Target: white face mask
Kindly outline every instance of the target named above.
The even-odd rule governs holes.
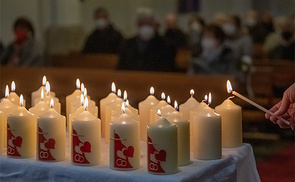
[[[201,32],[202,31],[202,27],[199,23],[195,22],[194,21],[191,25],[191,29],[192,31]]]
[[[148,25],[144,25],[144,26],[139,27],[138,32],[139,36],[142,40],[147,41],[151,40],[154,36],[155,35],[155,31],[153,27]]]
[[[233,35],[236,33],[236,28],[233,24],[229,23],[225,23],[222,27],[222,28],[226,35],[232,36]]]
[[[103,18],[100,18],[96,20],[96,27],[99,29],[103,29],[107,27],[108,25],[108,20]]]
[[[203,39],[202,37],[201,45],[204,50],[211,50],[215,48],[216,46],[216,41],[212,38],[204,37]]]

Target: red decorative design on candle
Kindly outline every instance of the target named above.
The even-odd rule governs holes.
[[[117,168],[133,168],[129,161],[129,157],[133,157],[134,153],[134,148],[135,147],[131,146],[126,147],[122,142],[122,140],[118,134],[114,132],[114,167]]]
[[[166,160],[166,152],[167,151],[163,150],[158,151],[154,146],[150,137],[148,137],[148,171],[154,173],[165,173],[165,172],[161,166],[161,162],[165,162]]]
[[[73,157],[73,163],[82,164],[90,164],[90,163],[87,159],[85,155],[85,153],[90,153],[91,151],[91,146],[90,142],[86,141],[84,142],[80,141],[79,136],[77,133],[75,129],[73,129],[72,133]]]
[[[42,130],[39,126],[38,129],[38,149],[39,147],[38,159],[42,161],[53,161],[57,160],[52,156],[50,149],[55,149],[55,140],[52,138],[46,139]]]
[[[8,156],[21,157],[21,156],[18,151],[16,147],[21,148],[22,142],[22,137],[18,136],[16,137],[13,135],[10,127],[8,123],[7,126],[7,154]]]

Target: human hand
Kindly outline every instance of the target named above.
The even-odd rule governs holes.
[[[291,128],[293,131],[295,128],[295,83],[289,87],[284,93],[282,100],[271,108],[270,111],[274,113],[275,116],[271,116],[270,114],[266,113],[265,116],[266,119],[270,119],[273,123],[277,124],[282,128]],[[276,116],[280,116],[290,122],[290,125],[288,125],[278,119]]]

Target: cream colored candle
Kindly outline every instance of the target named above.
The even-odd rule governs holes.
[[[158,101],[154,96],[154,89],[152,86],[150,89],[150,95],[143,101],[139,103],[139,107],[140,121],[140,139],[144,141],[147,141],[147,134],[146,136],[147,130],[147,125],[150,124],[150,110],[151,108],[159,103],[159,99]]]
[[[33,92],[32,91],[31,98],[31,106],[33,107],[35,104],[35,99],[40,98],[41,96],[41,90],[46,88],[45,87],[47,81],[46,76],[43,76],[42,83],[41,87],[37,90]],[[51,91],[50,90],[50,95],[55,96],[55,93]]]
[[[100,153],[101,147],[100,149],[101,141],[101,121],[97,118],[92,115],[87,109],[87,102],[88,98],[86,98],[84,106],[86,110],[80,114],[77,118],[73,119],[72,124],[71,150],[71,162],[76,165],[86,165],[91,166],[100,164]]]
[[[39,116],[45,113],[50,107],[44,100],[44,91],[42,88],[41,95],[41,101],[37,103],[34,107],[30,108],[29,111],[38,117]]]
[[[167,101],[168,105],[167,105],[161,109],[161,114],[163,117],[167,117],[168,116],[173,112],[176,110],[171,106],[171,100],[169,96],[167,96]],[[159,119],[157,116],[155,116],[156,120]]]
[[[22,104],[22,94],[20,97],[20,107],[14,112],[7,117],[7,154],[9,157],[22,158],[27,158],[34,157],[36,152],[36,126],[37,120],[36,116],[26,110],[26,109]]]
[[[133,107],[129,104],[129,100],[126,100],[125,105],[126,105],[126,109],[130,110],[130,111],[136,115],[138,115],[139,114],[137,109]],[[139,121],[139,120],[138,119],[138,121]]]
[[[184,166],[190,164],[190,126],[188,120],[185,120],[182,116],[182,114],[177,111],[177,103],[175,100],[175,111],[173,112],[168,116],[166,118],[169,122],[178,126],[178,165],[180,166]]]
[[[193,155],[195,159],[206,160],[220,159],[222,155],[221,148],[221,117],[212,109],[207,105],[205,108],[203,108],[201,112],[195,116],[193,120],[194,124],[193,123],[194,129],[193,127],[194,136]]]
[[[162,117],[154,123],[148,125],[147,132],[148,141],[147,142],[147,164],[148,172],[154,174],[173,174],[179,172],[178,165],[178,150],[177,125],[171,123],[165,118]]]
[[[0,113],[0,153],[2,153],[4,149],[4,144],[3,137],[2,136],[4,132],[3,131],[4,127],[3,129],[2,125],[4,122],[4,118],[5,120],[4,116],[5,117],[3,112],[1,110]]]
[[[67,126],[69,126],[69,121],[71,121],[67,118],[69,118],[69,114],[71,113],[71,108],[70,108],[72,100],[78,100],[79,102],[80,98],[79,98],[81,94],[81,84],[79,79],[77,79],[76,82],[76,88],[74,92],[66,97],[66,110]]]
[[[179,106],[179,112],[183,114],[184,119],[189,120],[190,120],[190,111],[191,111],[197,107],[198,107],[199,103],[193,96],[194,96],[194,90],[192,89],[191,88],[190,93],[191,97],[184,103]]]
[[[20,101],[20,97],[16,94],[15,89],[16,91],[16,86],[14,81],[12,81],[11,86],[11,92],[9,94],[8,99],[13,103],[17,105],[19,105]],[[23,102],[24,107],[26,106],[26,102],[24,99]]]
[[[9,94],[9,90],[8,85],[6,85],[5,94],[5,98],[2,99],[0,103],[0,111],[3,112],[4,118],[3,120],[0,120],[0,138],[1,142],[0,143],[2,143],[4,148],[8,147],[7,146],[7,115],[11,114],[12,113],[17,110],[18,106],[17,105],[12,103],[8,98]]]
[[[139,122],[137,121],[131,116],[125,113],[125,107],[123,102],[122,107],[123,113],[116,119],[110,124],[110,167],[111,169],[120,170],[137,170],[140,166],[140,137],[139,130],[140,132]]]
[[[46,162],[53,161],[51,162],[59,161],[63,161],[65,158],[65,139],[66,135],[65,126],[66,119],[65,116],[63,116],[57,113],[53,108],[53,100],[52,98],[50,109],[49,109],[37,119],[37,146],[36,144],[37,149],[36,158],[41,161],[48,161]]]
[[[73,119],[77,118],[83,111],[84,113],[85,108],[84,110],[84,99],[82,98],[84,98],[82,95],[81,99],[81,103],[83,103],[77,110],[69,115],[69,123],[68,128],[70,135],[72,130],[72,129],[71,126],[72,128],[72,123]],[[88,110],[93,116],[97,118],[98,116],[98,107],[95,106],[95,107],[88,108]]]
[[[80,100],[77,100],[77,99],[70,103],[70,108],[71,106],[70,112],[71,110],[70,114],[75,112],[81,105],[81,98],[83,98],[83,99],[87,97],[88,99],[88,110],[90,110],[94,107],[96,107],[96,105],[95,101],[94,101],[89,98],[91,97],[87,95],[87,90],[85,87],[83,93],[81,93],[80,98]]]
[[[109,103],[114,102],[117,97],[116,93],[116,89],[115,84],[113,81],[111,88],[112,92],[108,94],[109,95],[105,98],[100,100],[100,115],[102,127],[102,137],[105,137],[105,133],[106,125],[105,127],[106,119],[106,105],[111,104]]]
[[[140,118],[138,114],[137,109],[133,108],[132,106],[128,105],[128,100],[126,100],[125,104],[124,102],[125,106],[125,114],[129,115],[131,117],[135,120],[139,122],[140,120]],[[116,110],[112,110],[112,117],[111,122],[112,122],[116,119],[122,115],[122,109],[118,110],[117,108]],[[135,109],[133,110],[129,109],[131,108]]]
[[[156,116],[158,108],[159,109],[161,110],[162,109],[167,105],[168,105],[166,101],[165,100],[165,95],[163,92],[161,95],[161,99],[162,99],[157,105],[153,106],[150,110],[150,123],[154,123],[156,120],[155,116]]]
[[[115,100],[115,101],[110,103],[107,105],[106,106],[105,114],[106,112],[105,124],[105,139],[106,143],[109,143],[110,141],[110,125],[112,118],[112,114],[114,110],[119,110],[121,107],[123,101],[121,97],[121,91],[122,90],[118,89],[118,96]]]
[[[220,105],[215,108],[216,112],[220,114],[222,119],[222,147],[227,148],[231,148],[240,147],[242,144],[242,109],[241,107],[237,105],[228,98]]]

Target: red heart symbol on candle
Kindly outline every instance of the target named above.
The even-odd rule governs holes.
[[[55,149],[55,140],[51,138],[45,143],[45,147],[49,149]]]
[[[85,144],[84,145],[80,147],[80,150],[83,152],[87,153],[91,152],[91,144],[87,141],[83,143]]]
[[[155,156],[156,159],[160,161],[166,161],[166,151],[162,150],[160,150]]]
[[[12,142],[15,146],[20,147],[21,147],[22,142],[22,138],[19,136],[15,138]]]
[[[128,148],[123,151],[124,156],[129,157],[133,157],[134,151],[134,147],[133,146],[129,146]]]

